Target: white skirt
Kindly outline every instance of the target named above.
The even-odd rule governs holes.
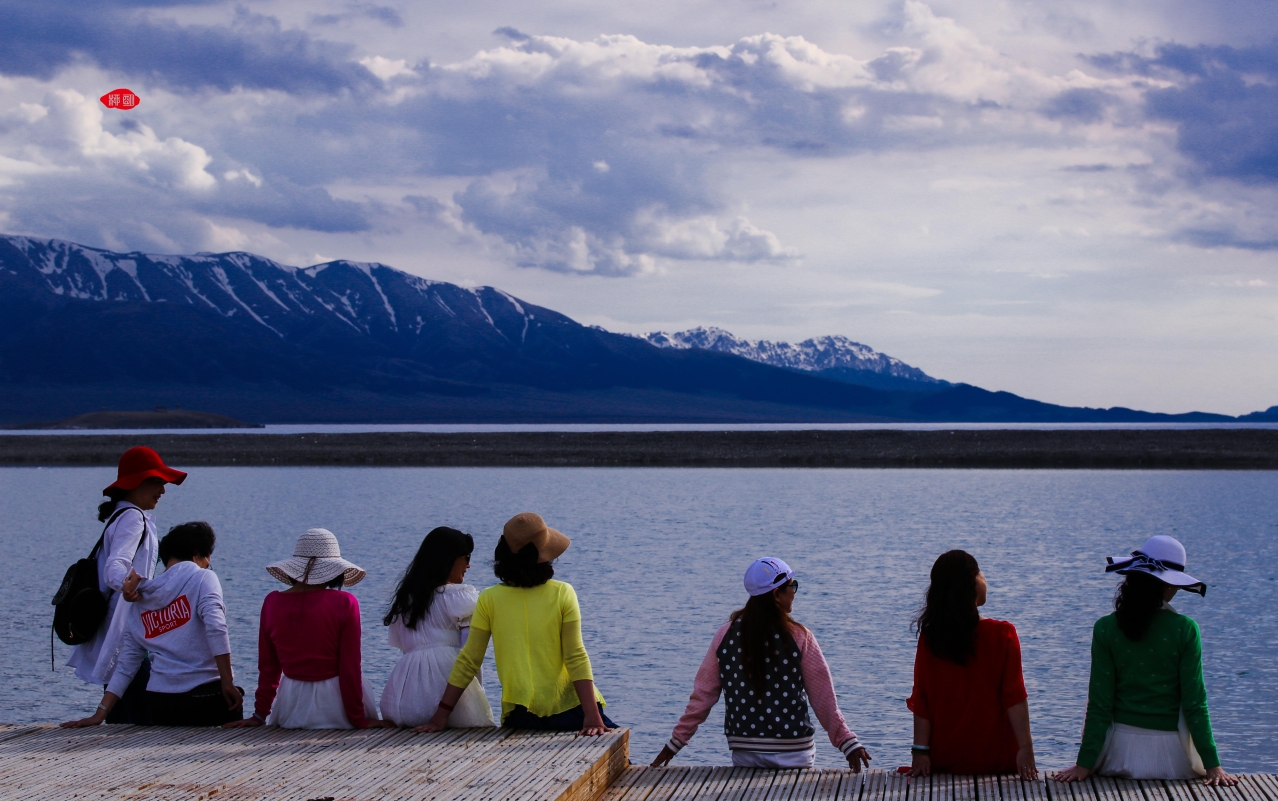
[[[1138,779],[1189,779],[1204,776],[1206,772],[1200,756],[1194,746],[1182,712],[1177,731],[1165,731],[1153,730],[1117,723],[1111,725],[1094,770],[1098,775]]]
[[[381,697],[380,707],[383,717],[402,727],[414,727],[426,723],[434,714],[442,697],[459,649],[449,645],[434,645],[420,648],[406,652],[393,668]],[[490,704],[477,676],[465,690],[449,717],[448,727],[455,728],[492,727],[496,725]]]
[[[282,675],[274,702],[266,724],[290,729],[349,729],[353,728],[345,712],[338,677],[316,682],[299,681]],[[370,721],[379,719],[372,689],[366,679],[362,679],[364,714]]]
[[[777,752],[765,752],[741,750],[731,749],[733,767],[781,769],[810,768],[814,765],[815,745],[808,749],[803,751]]]

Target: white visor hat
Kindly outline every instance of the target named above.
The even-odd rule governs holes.
[[[782,560],[770,557],[764,557],[754,561],[747,569],[744,576],[744,585],[747,592],[751,597],[762,595],[784,586],[794,575],[794,571]]]
[[[1106,572],[1114,572],[1124,575],[1134,572],[1146,573],[1171,586],[1205,596],[1206,585],[1184,572],[1186,564],[1186,551],[1182,543],[1169,535],[1157,535],[1148,539],[1141,548],[1124,557],[1107,557]]]

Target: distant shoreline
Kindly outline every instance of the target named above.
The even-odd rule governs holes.
[[[104,435],[0,435],[0,466],[114,466],[120,453],[135,445],[150,445],[175,466],[453,466],[568,467],[742,467],[1112,469],[1278,469],[1278,429],[1112,430],[953,430],[918,431],[884,430],[561,432],[257,434],[155,434],[144,432]]]

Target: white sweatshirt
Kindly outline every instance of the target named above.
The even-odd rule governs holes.
[[[214,656],[231,653],[221,587],[216,574],[188,560],[175,564],[156,578],[144,583],[141,600],[134,603],[124,602],[126,622],[122,632],[119,659],[107,690],[121,696],[139,668],[146,652],[152,655],[151,675],[147,688],[150,692],[181,693],[220,678]]]
[[[150,514],[127,502],[119,502],[115,511],[124,510],[106,529],[97,558],[99,588],[108,598],[108,612],[92,639],[72,648],[67,664],[75,669],[76,676],[89,683],[104,686],[110,680],[120,643],[118,637],[108,637],[112,629],[119,631],[123,627],[112,624],[120,610],[122,585],[132,569],[148,580],[154,575],[158,552],[158,539],[155,522]]]

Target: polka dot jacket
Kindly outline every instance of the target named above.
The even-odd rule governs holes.
[[[778,638],[778,651],[768,659],[764,687],[761,691],[753,687],[746,676],[742,656],[740,626],[740,622],[724,624],[716,634],[697,674],[689,704],[667,745],[676,754],[690,739],[722,694],[725,701],[725,731],[730,749],[770,753],[807,750],[812,747],[814,730],[809,713],[809,702],[833,744],[846,755],[861,747],[855,734],[849,730],[837,703],[828,666],[814,636],[805,627],[796,627],[793,638]]]

